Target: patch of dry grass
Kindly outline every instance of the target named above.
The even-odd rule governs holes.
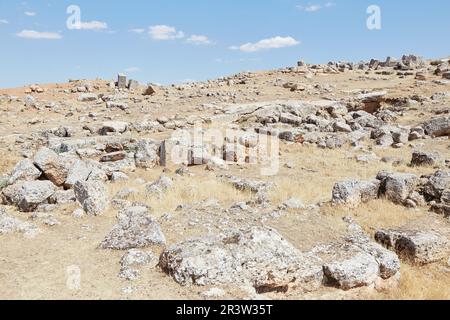
[[[388,292],[380,293],[370,298],[375,299],[404,300],[446,300],[450,299],[450,273],[438,269],[443,268],[435,265],[423,267],[412,266],[406,264],[402,264],[401,271],[401,279],[398,287]]]
[[[361,205],[357,208],[351,209],[344,206],[336,206],[328,205],[322,208],[322,214],[343,217],[348,216],[353,217],[358,224],[367,232],[372,233],[378,229],[385,228],[394,228],[399,227],[426,216],[426,211],[410,209],[395,204],[389,201],[383,199],[379,199]]]
[[[181,204],[191,204],[213,198],[217,200],[223,205],[229,205],[233,203],[250,200],[252,195],[248,192],[243,192],[236,189],[231,185],[221,181],[210,175],[196,175],[191,177],[171,176],[173,180],[173,185],[161,198],[154,196],[149,196],[145,194],[145,185],[140,185],[132,181],[112,184],[110,188],[110,193],[111,197],[125,187],[134,188],[138,190],[139,194],[132,197],[130,200],[142,202],[151,206],[156,214],[163,214],[175,210]],[[151,171],[140,172],[136,175],[150,183],[157,180],[162,173],[158,170],[149,170]]]

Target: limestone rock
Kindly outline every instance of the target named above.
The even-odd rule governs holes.
[[[420,264],[426,264],[438,261],[444,259],[448,259],[450,252],[450,239],[446,236],[432,230],[417,230],[399,229],[397,230],[380,230],[376,232],[375,238],[377,242],[394,251],[404,260]]]
[[[377,198],[380,185],[380,181],[377,180],[369,181],[345,180],[347,181],[337,182],[333,188],[332,195],[332,203],[340,205],[345,205],[353,208],[357,207],[360,203],[369,201]]]
[[[122,250],[146,247],[150,245],[161,244],[165,244],[165,238],[158,223],[149,215],[149,210],[145,207],[132,207],[119,212],[118,217],[118,223],[113,228],[100,245],[100,248],[105,249],[111,249]]]
[[[190,240],[169,247],[162,253],[159,264],[163,270],[173,277],[175,281],[182,285],[207,285],[252,283],[258,293],[271,292],[287,292],[291,286],[305,290],[315,290],[321,285],[323,274],[320,260],[312,256],[304,255],[296,249],[272,229],[253,227],[247,229],[230,232],[222,236],[213,236]]]
[[[108,204],[108,196],[107,191],[105,186],[102,182],[96,181],[77,181],[74,186],[74,189],[77,201],[81,204],[86,213],[93,215],[99,215],[103,213],[106,209]]]

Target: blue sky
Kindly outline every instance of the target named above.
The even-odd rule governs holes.
[[[262,70],[294,65],[300,59],[313,63],[325,63],[331,60],[357,61],[374,57],[383,59],[388,55],[397,57],[404,53],[415,53],[428,57],[444,57],[450,55],[449,26],[450,1],[444,0],[371,0],[311,0],[130,0],[126,1],[104,0],[42,0],[26,1],[0,0],[0,87],[10,87],[35,83],[64,82],[71,78],[97,78],[112,79],[120,71],[142,82],[177,83],[189,80],[204,80],[248,70]],[[366,27],[367,9],[373,3],[381,8],[381,30],[370,30]],[[81,13],[81,23],[74,29],[67,29],[67,7],[77,4]]]

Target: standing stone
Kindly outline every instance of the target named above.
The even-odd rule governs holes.
[[[119,74],[118,77],[118,85],[117,85],[119,89],[126,89],[127,87],[127,79],[125,75],[121,74]]]
[[[105,186],[102,182],[98,181],[89,181],[85,182],[79,181],[76,182],[74,187],[75,195],[77,200],[82,206],[86,213],[93,215],[99,215],[103,213],[107,207],[108,201],[107,191]]]

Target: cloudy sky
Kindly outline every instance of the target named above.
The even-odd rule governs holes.
[[[247,70],[269,69],[293,65],[300,59],[313,63],[325,63],[331,60],[357,61],[374,57],[383,59],[388,55],[397,57],[404,53],[415,53],[428,57],[442,57],[450,55],[450,44],[448,40],[450,1],[437,0],[417,1],[395,0],[335,0],[331,1],[271,0],[132,0],[125,1],[87,0],[36,0],[30,1],[0,0],[0,87],[10,87],[35,83],[64,82],[71,78],[97,78],[112,79],[120,71],[142,82],[175,83],[192,80],[203,80]],[[381,8],[381,30],[368,30],[367,25],[367,7],[375,4]]]

